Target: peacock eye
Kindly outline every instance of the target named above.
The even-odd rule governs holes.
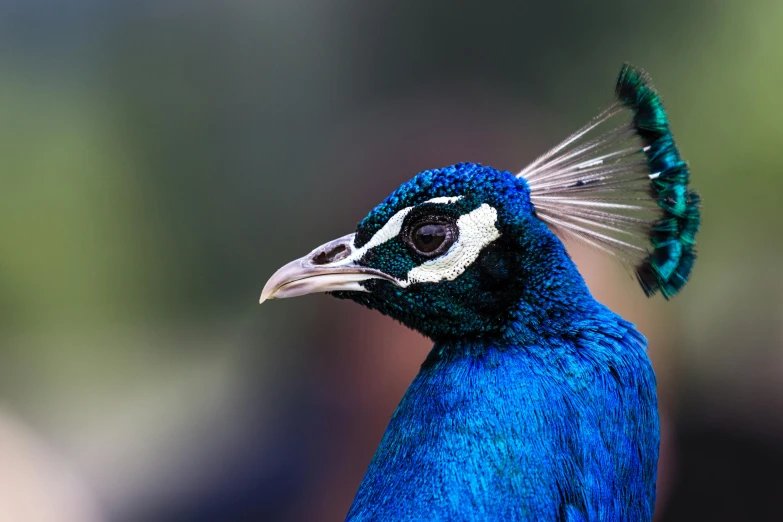
[[[428,257],[434,257],[443,253],[451,246],[456,238],[456,230],[452,223],[440,220],[434,220],[432,221],[422,222],[410,227],[409,232],[406,239],[409,246],[419,254]]]
[[[446,239],[446,228],[440,224],[425,224],[420,226],[415,230],[413,239],[414,245],[418,250],[424,253],[430,253],[436,250]]]

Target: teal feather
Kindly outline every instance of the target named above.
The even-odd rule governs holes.
[[[690,174],[687,162],[683,160],[673,138],[667,114],[659,96],[644,73],[626,63],[619,74],[615,91],[617,101],[587,125],[518,174],[528,180],[537,216],[546,222],[557,232],[575,237],[614,256],[631,268],[646,294],[650,296],[660,291],[666,299],[675,295],[688,280],[695,255],[695,239],[700,223],[700,197],[689,189]],[[630,113],[629,120],[595,138],[589,137],[621,115]]]
[[[652,87],[646,74],[626,63],[619,74],[616,89],[617,98],[627,107],[633,111],[633,126],[645,145],[645,153],[650,171],[659,175],[651,182],[651,195],[663,212],[663,216],[652,226],[651,239],[653,250],[636,270],[639,282],[648,296],[655,294],[659,290],[666,299],[676,294],[687,282],[695,259],[695,237],[700,225],[700,199],[697,193],[688,190],[689,171],[686,163],[681,157],[670,130],[668,117],[658,94]]]

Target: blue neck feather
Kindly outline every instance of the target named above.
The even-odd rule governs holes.
[[[437,341],[396,411],[360,487],[347,519],[353,521],[388,520],[462,520],[466,521],[535,520],[589,521],[610,520],[650,521],[653,513],[659,436],[654,374],[646,353],[646,341],[631,325],[594,300],[560,242],[553,239],[546,247],[548,270],[536,270],[541,281],[528,280],[529,295],[524,295],[503,330],[492,336]]]

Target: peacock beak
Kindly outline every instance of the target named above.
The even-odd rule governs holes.
[[[347,291],[369,292],[359,283],[370,279],[384,279],[397,284],[395,279],[377,270],[356,264],[364,253],[354,248],[354,233],[329,242],[317,248],[307,255],[283,266],[268,280],[261,293],[260,304],[269,299],[282,299],[320,292]]]

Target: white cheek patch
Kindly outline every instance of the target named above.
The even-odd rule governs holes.
[[[471,212],[458,218],[457,223],[459,230],[458,240],[454,243],[444,255],[426,262],[408,272],[406,281],[400,286],[407,286],[414,283],[427,282],[433,283],[445,280],[454,280],[466,270],[478,257],[481,251],[492,242],[501,236],[495,225],[497,218],[497,210],[487,204],[483,205]]]

